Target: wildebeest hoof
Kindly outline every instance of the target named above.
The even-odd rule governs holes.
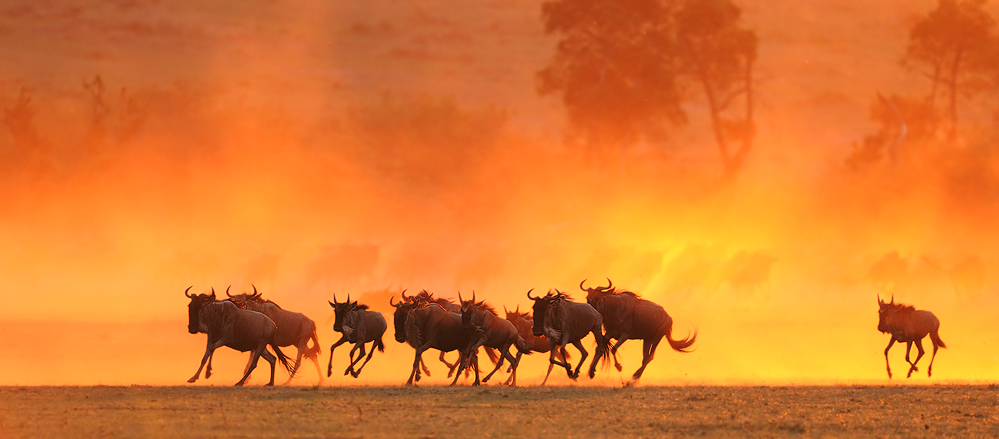
[[[623,369],[622,365],[618,364],[615,364],[615,366],[618,372],[621,372]]]
[[[196,382],[197,378],[198,377],[194,377],[187,380],[188,383],[192,383]]]

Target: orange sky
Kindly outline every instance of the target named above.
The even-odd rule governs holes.
[[[579,280],[607,278],[664,306],[674,320],[674,335],[699,330],[695,353],[683,355],[662,348],[642,380],[648,384],[886,383],[882,351],[889,339],[877,332],[876,295],[881,291],[938,314],[947,348],[939,353],[931,381],[921,372],[912,382],[992,382],[999,357],[990,353],[996,337],[989,322],[996,289],[995,205],[976,198],[976,186],[934,167],[851,175],[841,166],[851,144],[875,129],[868,112],[875,92],[921,92],[928,85],[898,65],[911,24],[933,1],[854,2],[738,1],[760,38],[758,144],[737,185],[719,185],[717,157],[696,100],[690,103],[691,123],[676,132],[664,148],[645,146],[599,161],[563,147],[564,115],[558,99],[536,95],[535,73],[549,61],[556,41],[542,35],[539,1],[403,5],[386,1],[213,2],[202,6],[168,5],[143,0],[83,7],[61,0],[38,5],[26,0],[0,9],[0,102],[8,121],[23,88],[29,97],[36,142],[28,146],[5,123],[0,129],[0,301],[0,384],[182,384],[195,370],[204,348],[204,335],[187,335],[184,291],[260,288],[265,296],[315,319],[325,351],[335,339],[327,298],[426,288],[446,298],[472,290],[498,307],[528,307],[527,289],[577,291]],[[414,351],[395,342],[390,327],[384,356],[378,352],[360,380],[330,379],[333,384],[403,383]],[[740,252],[773,258],[768,284],[747,290],[732,286],[727,269]],[[944,270],[973,254],[989,269],[983,290],[958,295]],[[878,290],[867,275],[872,264],[894,251],[909,265],[895,287]],[[211,385],[236,382],[246,355],[220,351]],[[640,363],[639,341],[624,345],[625,373],[601,371],[597,384],[620,384]],[[93,103],[82,84],[97,75],[104,81],[106,110],[95,130]],[[520,370],[522,384],[540,381],[546,362],[537,354]],[[900,346],[891,356],[897,379],[904,370]],[[305,364],[299,384],[315,383],[313,367]],[[343,371],[348,350],[341,346],[333,367]],[[444,376],[428,355],[436,384]]]

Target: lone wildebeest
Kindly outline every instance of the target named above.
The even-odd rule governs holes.
[[[578,378],[580,369],[589,353],[582,347],[581,339],[589,333],[593,334],[597,343],[597,349],[588,374],[591,379],[595,376],[596,363],[602,358],[606,360],[609,354],[608,343],[601,330],[602,320],[600,313],[589,304],[572,302],[570,296],[557,290],[542,297],[531,297],[532,288],[527,294],[528,299],[534,300],[533,313],[534,320],[533,333],[537,336],[544,335],[549,338],[550,350],[550,363],[565,367],[570,378],[574,380]],[[573,345],[581,352],[581,358],[574,372],[567,361],[557,361],[555,357],[555,349],[557,345],[564,358],[567,354],[566,347],[569,343]]]
[[[525,343],[525,350],[519,351],[516,357],[518,368],[522,355],[526,353],[529,355],[533,352],[546,353],[550,351],[551,347],[548,339],[545,335],[537,336],[533,335],[533,316],[529,313],[519,312],[519,304],[515,311],[511,311],[504,309],[506,313],[506,319],[512,323]],[[516,381],[517,369],[514,369],[508,379],[504,384],[509,385],[516,386]],[[555,364],[550,362],[548,368],[545,378],[540,385],[544,386]],[[557,359],[562,362],[566,362],[568,358],[562,356],[562,353],[556,350]]]
[[[469,358],[471,353],[477,351],[479,347],[485,346],[497,349],[500,356],[494,368],[481,382],[487,382],[501,367],[505,359],[511,362],[511,372],[517,369],[519,362],[510,352],[510,347],[517,347],[518,353],[527,350],[524,340],[520,337],[515,326],[510,322],[501,318],[496,314],[495,309],[482,301],[476,302],[474,292],[471,300],[467,301],[462,300],[459,292],[459,299],[461,306],[462,325],[467,329],[473,330],[477,336],[473,336],[473,343],[463,352],[462,360]],[[466,366],[463,360],[459,373]]]
[[[330,359],[328,367],[328,377],[332,374],[333,351],[337,347],[347,342],[353,343],[354,347],[350,352],[349,356],[351,361],[343,375],[351,374],[354,378],[358,377],[364,367],[371,358],[376,348],[381,352],[385,352],[382,337],[387,328],[387,324],[381,313],[374,311],[369,311],[367,305],[359,305],[357,301],[351,302],[349,294],[345,302],[337,302],[335,295],[333,301],[328,303],[334,308],[335,317],[334,330],[343,334],[340,340],[331,346]],[[358,369],[354,370],[354,366],[365,354],[365,345],[368,341],[372,343],[371,350],[366,359]],[[359,349],[360,353],[355,359],[354,354]]]
[[[251,357],[243,377],[235,386],[242,386],[261,357],[270,363],[271,371],[269,386],[274,384],[275,356],[266,350],[267,345],[271,346],[283,366],[293,375],[293,372],[287,358],[275,342],[276,327],[273,321],[265,315],[254,311],[240,309],[230,301],[216,301],[215,293],[195,295],[188,294],[189,286],[184,295],[191,299],[189,306],[189,329],[190,334],[207,333],[207,344],[206,351],[197,372],[188,382],[193,383],[198,379],[206,362],[213,354],[214,350],[224,345],[241,352],[252,351]]]
[[[436,303],[429,304],[422,301],[404,301],[396,304],[390,298],[390,304],[396,308],[394,315],[395,337],[398,342],[407,343],[416,350],[412,371],[406,385],[412,385],[415,381],[419,381],[421,357],[423,352],[431,348],[437,349],[443,352],[457,351],[461,353],[472,343],[473,331],[463,327],[460,314],[447,311]],[[474,386],[479,384],[479,377],[476,352],[472,351],[470,360],[475,376]],[[454,380],[451,385],[455,384],[460,375],[455,373]],[[459,364],[464,360],[459,356]]]
[[[622,369],[617,357],[617,351],[624,342],[631,339],[643,340],[643,361],[641,366],[633,375],[632,384],[640,379],[646,367],[652,360],[658,345],[664,336],[675,351],[687,354],[695,341],[697,333],[680,340],[671,339],[672,319],[660,305],[641,298],[633,292],[616,289],[608,277],[609,286],[604,287],[584,288],[585,278],[580,284],[580,289],[587,292],[587,302],[601,314],[606,338],[617,340],[610,351],[618,372]]]
[[[885,350],[886,364],[889,379],[892,375],[888,358],[888,352],[895,342],[906,342],[907,346],[905,359],[911,365],[906,378],[919,369],[915,366],[924,354],[922,339],[929,335],[933,346],[933,353],[928,370],[928,376],[932,376],[932,367],[938,348],[947,348],[938,335],[939,321],[931,311],[917,310],[912,306],[894,302],[893,295],[891,301],[886,303],[878,297],[879,311],[879,317],[878,330],[883,333],[889,333],[892,337]],[[911,347],[914,342],[918,350],[918,354],[915,361],[909,361]]]
[[[291,375],[284,384],[289,384],[295,375],[301,364],[302,357],[304,356],[313,362],[316,368],[320,384],[324,382],[318,358],[321,353],[321,349],[316,332],[316,325],[313,320],[301,313],[284,310],[277,304],[269,300],[264,300],[253,285],[253,294],[228,295],[228,287],[226,293],[238,307],[262,313],[269,317],[277,326],[275,341],[279,346],[294,346],[298,349]],[[312,347],[307,346],[311,339]]]

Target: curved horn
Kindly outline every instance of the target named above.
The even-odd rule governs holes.
[[[879,305],[883,304],[884,303],[883,300],[880,299],[880,296],[878,292],[877,297]]]
[[[212,286],[211,292],[211,296],[213,300],[215,300],[216,294],[213,287]]]
[[[509,314],[510,313],[506,306],[504,304],[504,310],[505,314]]]
[[[894,300],[893,293],[891,297],[890,303],[894,304]]]
[[[350,304],[348,303],[350,303],[350,299],[349,292],[347,298],[346,303]]]
[[[194,296],[194,295],[189,294],[188,291],[194,286],[192,285],[187,288],[184,293],[186,297],[191,298],[195,297]]]
[[[256,290],[255,285],[251,284],[252,288],[253,286],[254,295],[258,295],[257,288]]]
[[[584,279],[584,280],[580,282],[579,286],[581,290],[586,291],[586,290],[583,286],[583,285],[587,279]]]
[[[459,303],[463,303],[464,301],[462,299],[461,294],[459,289],[458,293]]]
[[[527,297],[532,300],[539,300],[540,298],[531,296],[531,292],[533,291],[533,288],[527,292]]]
[[[472,303],[474,304],[475,302],[476,297],[475,292],[473,289]]]
[[[231,285],[227,287],[226,292],[226,293],[229,298],[233,298],[233,296],[229,294],[229,291],[231,287]]]
[[[334,305],[338,303],[336,299],[335,292],[333,296],[333,302],[332,300],[331,305]]]
[[[401,302],[398,304],[396,304],[393,302],[394,296],[391,296],[390,299],[390,305],[397,308],[402,304]]]
[[[335,308],[335,303],[328,300],[328,302],[330,305],[330,306]]]
[[[406,296],[405,293],[407,290],[408,289],[404,289],[400,294],[402,299],[406,301],[410,301],[411,300],[411,296]]]
[[[609,283],[607,287],[601,287],[601,290],[606,291],[611,290],[613,287],[613,285],[609,277],[607,277],[608,283]]]
[[[516,309],[515,312],[519,313],[519,304],[518,304]]]

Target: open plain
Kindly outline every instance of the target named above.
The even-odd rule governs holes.
[[[468,387],[191,387],[111,386],[79,387],[0,387],[0,437],[459,437],[514,437],[703,436],[914,437],[918,436],[999,437],[999,389],[994,385],[935,385],[931,386],[851,386],[727,387],[701,386],[616,388],[579,386],[538,388]]]

